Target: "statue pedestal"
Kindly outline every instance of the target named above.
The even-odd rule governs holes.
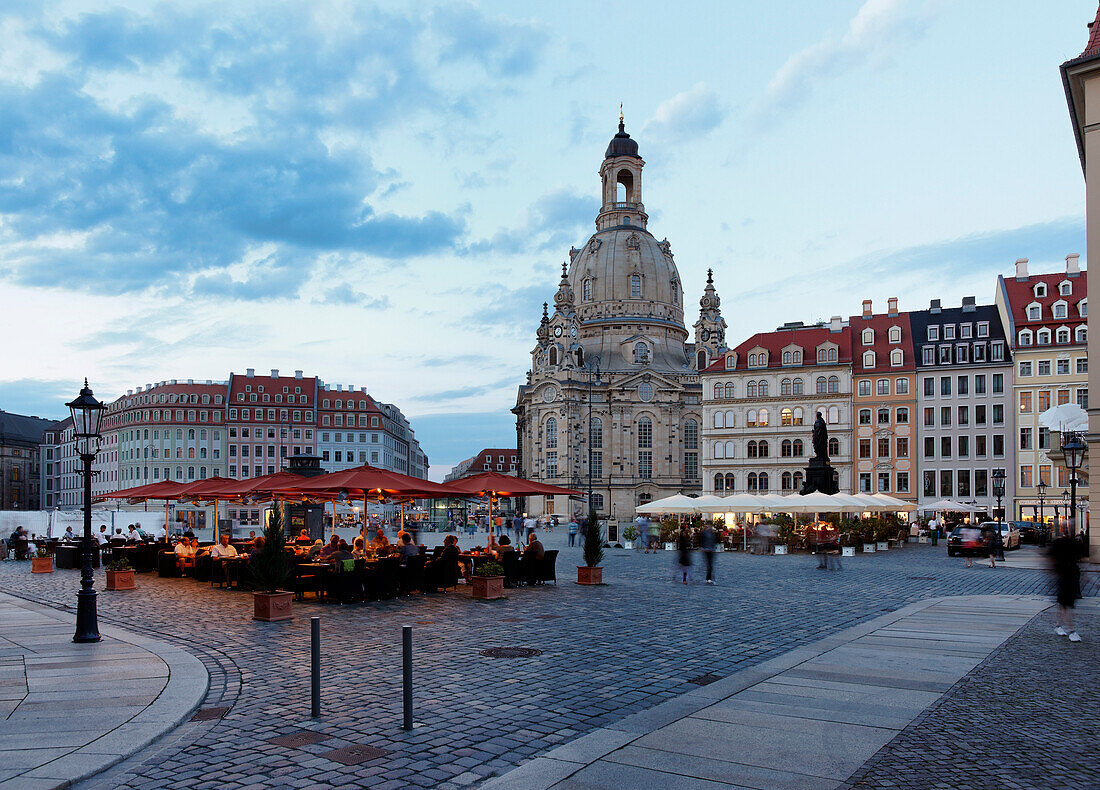
[[[806,479],[799,493],[803,495],[815,492],[819,492],[828,495],[839,493],[838,472],[829,464],[827,459],[815,457],[810,459],[809,463],[806,469]]]

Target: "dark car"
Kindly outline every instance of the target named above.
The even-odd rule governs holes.
[[[1042,546],[1047,544],[1051,540],[1050,528],[1041,523],[1029,521],[1016,521],[1011,523],[1019,531],[1021,538],[1021,543],[1028,543]]]
[[[987,550],[979,529],[973,526],[957,526],[952,530],[947,539],[947,552],[949,557],[960,556],[985,556]]]

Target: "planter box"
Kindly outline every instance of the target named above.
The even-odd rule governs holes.
[[[876,551],[887,551],[889,548],[889,541],[881,541],[876,543]]]
[[[598,585],[602,584],[602,567],[598,566],[593,567],[585,566],[577,566],[578,574],[577,584],[586,585]]]
[[[724,545],[719,543],[715,547],[715,551],[716,551],[720,552],[725,550],[725,549]]]
[[[54,559],[51,555],[46,557],[32,557],[32,573],[52,573],[54,570]]]
[[[863,543],[862,549],[864,553],[874,553],[876,550],[876,543]]]
[[[787,545],[775,545],[774,548],[774,555],[788,555],[788,549]]]
[[[625,540],[623,543],[623,548],[626,549],[633,549],[634,545],[633,541],[629,540]]]
[[[932,541],[928,535],[918,537],[918,544],[928,544]]]
[[[849,547],[842,547],[841,552],[842,557],[855,557],[855,547],[847,546]]]
[[[268,622],[289,620],[293,619],[292,606],[293,593],[288,591],[278,591],[274,593],[260,592],[253,592],[254,608],[253,619]]]
[[[667,542],[663,544],[666,551],[672,551],[676,550],[676,544]]]
[[[107,584],[107,590],[112,591],[126,590],[135,589],[134,569],[126,570],[106,570]]]
[[[504,598],[503,591],[504,576],[472,576],[471,581],[472,597],[476,599],[489,600]]]

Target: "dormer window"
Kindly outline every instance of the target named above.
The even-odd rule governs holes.
[[[889,328],[888,339],[890,343],[900,343],[902,337],[901,328],[896,326]]]
[[[1070,330],[1066,327],[1059,327],[1056,332],[1056,342],[1059,344],[1068,344],[1070,341]]]
[[[891,366],[900,367],[903,363],[903,353],[902,349],[892,349],[890,358]]]
[[[943,325],[943,340],[953,340],[955,337],[955,325]]]
[[[1033,291],[1035,298],[1044,298],[1047,294],[1047,287],[1045,283],[1040,282],[1035,284]]]
[[[973,327],[972,324],[967,323],[965,324],[960,324],[959,329],[959,333],[960,339],[970,339],[972,336]]]
[[[866,351],[863,355],[863,367],[868,368],[874,368],[876,359],[875,352],[871,351]]]
[[[793,353],[793,364],[801,364],[802,360],[802,352],[799,350],[795,350]]]
[[[1042,309],[1040,304],[1033,303],[1027,307],[1027,316],[1029,321],[1036,321],[1041,320]]]
[[[977,337],[981,338],[988,337],[989,333],[989,322],[979,322],[977,325]]]
[[[1059,285],[1059,294],[1063,296],[1068,296],[1072,294],[1072,283],[1067,280],[1063,280]]]
[[[736,360],[735,356],[731,355],[727,355],[725,359],[725,366],[727,370],[731,370],[736,368]]]
[[[929,325],[927,328],[927,341],[937,341],[939,338],[939,327],[936,325]]]
[[[648,345],[643,342],[637,342],[633,348],[633,361],[638,364],[648,364],[650,360],[650,351]]]
[[[1051,342],[1051,330],[1043,328],[1039,330],[1036,335],[1036,340],[1038,345],[1049,345]]]
[[[1018,333],[1018,346],[1031,346],[1033,343],[1033,334],[1031,330],[1024,329]]]
[[[869,346],[874,344],[874,330],[870,328],[865,328],[862,333],[862,344],[865,346]]]
[[[1076,335],[1076,342],[1079,344],[1085,344],[1087,341],[1087,330],[1086,326],[1082,325],[1082,326],[1077,327],[1075,335]]]
[[[1080,317],[1085,318],[1088,316],[1087,309],[1087,298],[1079,301],[1077,305],[1078,312]]]
[[[1063,300],[1059,300],[1052,305],[1052,314],[1055,319],[1065,319],[1067,316],[1067,312],[1068,306],[1067,302]]]

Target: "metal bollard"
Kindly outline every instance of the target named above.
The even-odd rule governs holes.
[[[321,715],[320,694],[320,616],[311,616],[311,716],[318,719]]]
[[[403,729],[410,731],[413,727],[412,646],[412,626],[402,626],[403,665]]]

